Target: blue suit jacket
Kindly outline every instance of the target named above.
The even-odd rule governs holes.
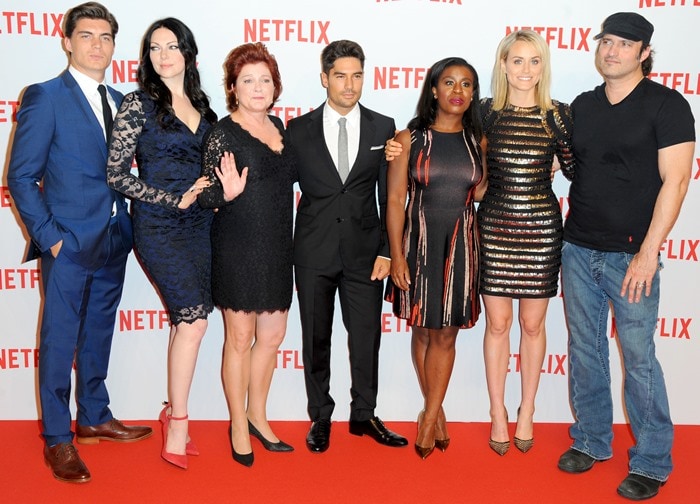
[[[59,76],[46,82],[29,86],[21,101],[8,172],[8,185],[18,211],[32,240],[26,260],[36,258],[62,239],[63,243],[60,254],[65,254],[74,262],[88,268],[96,268],[105,262],[108,252],[107,230],[110,223],[113,202],[116,202],[118,220],[127,251],[132,247],[131,223],[123,196],[109,188],[106,181],[107,148],[101,126],[79,86],[70,73],[66,71]],[[124,96],[115,90],[108,88],[118,106]]]

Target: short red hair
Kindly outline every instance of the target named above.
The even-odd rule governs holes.
[[[247,43],[239,46],[230,51],[223,64],[224,72],[225,89],[228,108],[231,112],[237,110],[238,106],[235,95],[231,89],[235,84],[242,68],[247,64],[265,63],[270,71],[274,86],[273,100],[268,110],[270,110],[281,94],[282,90],[282,84],[277,62],[274,56],[269,53],[265,45],[259,42],[254,43]]]

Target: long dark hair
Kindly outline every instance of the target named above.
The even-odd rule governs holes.
[[[138,69],[138,80],[140,88],[145,92],[155,101],[157,108],[157,120],[162,127],[167,128],[174,123],[174,115],[171,92],[154,69],[150,56],[150,46],[153,33],[160,28],[165,28],[171,31],[177,38],[179,49],[185,61],[184,90],[194,108],[199,111],[206,121],[213,124],[217,119],[217,114],[211,109],[208,96],[202,91],[200,78],[196,63],[196,58],[198,51],[194,36],[189,28],[182,22],[175,18],[166,18],[156,21],[148,28],[142,40],[141,57]]]
[[[479,101],[479,84],[478,75],[474,67],[461,57],[449,57],[434,63],[427,73],[416,109],[416,116],[408,122],[408,129],[427,129],[434,124],[437,113],[437,102],[434,98],[432,88],[437,87],[440,78],[445,69],[451,66],[459,66],[467,68],[473,75],[474,79],[473,86],[473,98],[469,107],[462,117],[462,124],[464,129],[472,133],[478,142],[482,136]]]

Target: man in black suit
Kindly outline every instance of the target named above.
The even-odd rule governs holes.
[[[306,439],[307,447],[313,452],[322,452],[328,449],[334,401],[330,394],[331,337],[336,290],[339,294],[343,320],[347,330],[352,383],[351,396],[350,433],[360,436],[367,434],[378,442],[390,446],[406,446],[406,439],[388,430],[375,414],[378,379],[378,356],[380,341],[383,280],[391,272],[385,222],[387,164],[384,155],[384,142],[395,134],[394,120],[369,110],[358,103],[362,93],[364,53],[357,43],[345,39],[330,43],[323,51],[321,81],[327,92],[327,101],[316,110],[292,120],[288,124],[289,137],[298,157],[298,178],[302,194],[297,211],[294,242],[295,275],[301,318],[304,368],[309,414],[313,423]],[[377,193],[379,197],[379,214],[377,207]]]

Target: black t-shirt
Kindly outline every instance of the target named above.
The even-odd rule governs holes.
[[[625,99],[614,105],[610,104],[605,93],[605,84],[578,96],[571,105],[573,120],[573,147],[576,164],[575,176],[570,188],[569,212],[564,231],[564,240],[590,249],[636,253],[646,235],[661,185],[658,163],[658,150],[695,139],[694,120],[689,104],[680,93],[645,78],[636,87]]]

